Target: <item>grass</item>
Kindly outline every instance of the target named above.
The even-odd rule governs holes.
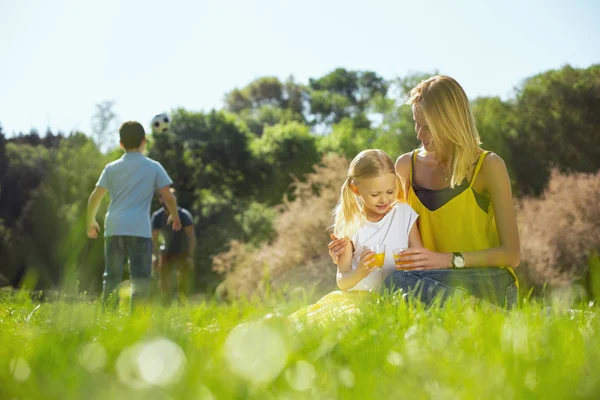
[[[290,326],[284,317],[301,306],[275,299],[265,302],[239,302],[227,305],[209,301],[193,305],[140,309],[130,316],[122,310],[101,314],[97,302],[51,302],[37,304],[22,296],[0,298],[0,399],[306,399],[513,399],[532,398],[555,399],[597,399],[600,394],[600,321],[593,307],[577,312],[545,308],[539,303],[525,303],[517,310],[506,313],[467,306],[459,301],[451,306],[426,310],[396,297],[384,297],[365,304],[362,314],[351,321],[341,318],[321,327],[307,326],[302,329]]]

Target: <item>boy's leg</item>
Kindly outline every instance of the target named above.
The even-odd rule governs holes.
[[[130,261],[130,272],[132,285],[131,306],[132,310],[138,304],[147,300],[149,295],[152,263],[152,248],[151,239],[139,237],[130,236],[126,238],[127,249]]]
[[[166,305],[170,303],[173,296],[171,288],[171,284],[173,279],[173,273],[175,268],[175,264],[171,254],[163,254],[161,257],[159,271],[159,285],[161,293],[161,297],[162,303]]]
[[[115,308],[118,301],[118,293],[115,292],[122,278],[125,255],[125,244],[122,236],[108,236],[105,239],[104,253],[105,251],[105,270],[103,276],[103,290],[102,301],[103,307],[111,308]],[[110,304],[106,304],[112,294],[113,297]]]
[[[177,263],[178,273],[178,292],[179,296],[185,298],[189,297],[192,291],[193,283],[193,269],[192,265],[187,263],[187,255],[184,254],[178,257]]]

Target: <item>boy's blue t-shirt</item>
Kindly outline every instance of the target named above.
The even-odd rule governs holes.
[[[96,185],[107,189],[111,198],[105,221],[105,236],[133,236],[151,238],[150,208],[152,198],[158,189],[172,184],[171,179],[160,163],[149,158],[138,152],[129,152],[119,159],[106,165]]]

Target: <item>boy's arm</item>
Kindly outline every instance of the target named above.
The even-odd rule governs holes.
[[[159,243],[158,241],[159,237],[160,230],[154,229],[152,231],[152,254],[153,252],[152,263],[153,271],[156,272],[158,268],[159,250],[160,250]]]
[[[182,226],[186,235],[187,241],[187,259],[193,261],[193,258],[196,245],[196,239],[192,215],[186,210],[182,208],[181,217]]]
[[[87,210],[87,236],[92,239],[96,239],[100,230],[99,226],[96,219],[96,214],[102,199],[107,194],[107,189],[98,185],[92,192],[89,197],[88,201]]]
[[[177,203],[174,195],[171,193],[169,185],[160,188],[159,192],[163,199],[164,203],[170,214],[169,218],[172,222],[174,231],[179,231],[181,228],[181,223],[178,212],[177,207]]]

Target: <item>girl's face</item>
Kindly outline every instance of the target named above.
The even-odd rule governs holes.
[[[421,141],[424,149],[429,152],[433,152],[433,139],[425,118],[423,114],[417,107],[413,106],[412,108],[413,112],[413,118],[415,122],[415,130],[417,134],[417,139]]]
[[[355,186],[356,190],[355,193],[360,196],[364,204],[367,217],[372,216],[379,216],[385,214],[396,199],[396,192],[397,188],[396,183],[396,177],[395,173],[387,173],[376,177],[363,179]]]

